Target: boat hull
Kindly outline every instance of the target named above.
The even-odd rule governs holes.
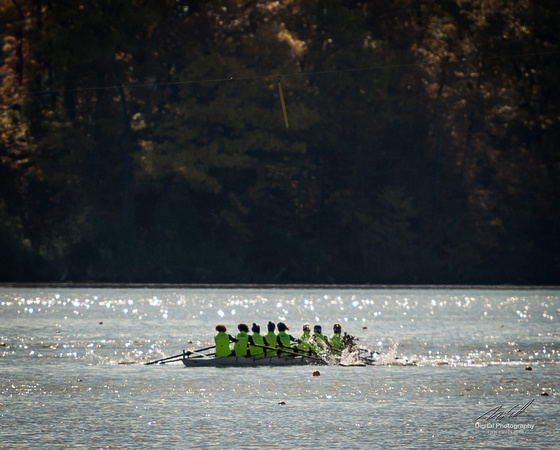
[[[231,357],[183,358],[182,361],[186,367],[243,367],[274,366],[323,365],[327,364],[323,360],[303,356],[289,357],[272,356],[270,357],[236,357]]]

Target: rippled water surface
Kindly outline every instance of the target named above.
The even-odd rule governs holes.
[[[18,289],[0,288],[0,448],[314,448],[383,448],[399,446],[419,448],[512,447],[542,448],[559,445],[560,293],[556,290],[355,290],[334,289],[296,290],[58,289]],[[304,322],[320,323],[329,334],[334,322],[342,323],[343,330],[359,338],[360,347],[381,353],[377,364],[364,367],[320,366],[320,376],[312,376],[317,367],[185,368],[179,363],[146,366],[145,362],[212,345],[215,323],[224,322],[233,335],[239,322],[258,322],[264,327],[268,320],[287,322],[293,335],[298,335]]]

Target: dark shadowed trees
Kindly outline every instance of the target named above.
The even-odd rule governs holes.
[[[559,155],[560,129],[558,109],[558,11],[553,1],[500,0],[429,2],[414,0],[313,1],[223,0],[212,2],[165,0],[69,1],[13,0],[0,3],[2,58],[0,65],[0,245],[10,257],[0,270],[3,280],[42,280],[170,282],[505,283],[557,283],[559,274]],[[279,84],[286,107],[289,127],[285,127]]]

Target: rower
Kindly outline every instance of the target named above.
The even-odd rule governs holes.
[[[267,325],[268,333],[264,337],[265,342],[267,347],[275,348],[278,346],[277,341],[277,337],[274,331],[276,327],[275,322],[269,321]],[[277,352],[276,351],[267,349],[265,353],[266,357],[275,356]]]
[[[264,337],[260,333],[260,325],[256,323],[252,323],[252,333],[251,337],[255,345],[249,345],[249,351],[251,356],[262,357],[264,356],[264,350],[262,347],[264,344]],[[261,347],[254,346],[256,345]]]
[[[236,339],[227,333],[227,327],[223,324],[218,324],[215,329],[218,333],[214,338],[216,346],[215,349],[215,357],[226,357],[231,355],[230,342],[236,342]]]
[[[329,344],[332,350],[335,355],[340,355],[343,343],[343,338],[341,334],[342,333],[342,329],[340,324],[336,323],[333,327],[333,334],[329,340]]]
[[[298,339],[295,338],[287,333],[285,332],[290,330],[285,323],[279,322],[277,326],[278,327],[277,344],[278,347],[291,348],[291,342],[298,342]],[[278,356],[284,357],[289,355],[293,355],[293,353],[281,352]]]
[[[313,336],[312,338],[318,348],[318,350],[323,351],[327,349],[328,345],[328,340],[322,333],[322,329],[321,325],[316,325],[314,327],[314,331]]]
[[[309,323],[305,323],[302,328],[302,332],[299,337],[300,342],[297,346],[297,349],[303,352],[307,352],[311,353],[314,348],[314,346],[311,340],[310,325]]]
[[[248,334],[249,330],[248,325],[244,323],[240,323],[238,326],[239,333],[236,336],[236,342],[234,348],[235,356],[239,357],[250,356],[248,353],[248,344],[254,344],[252,337]]]

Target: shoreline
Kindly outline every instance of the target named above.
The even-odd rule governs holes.
[[[429,290],[455,290],[459,289],[478,290],[559,290],[560,286],[548,285],[445,285],[427,284],[423,285],[413,284],[313,284],[278,284],[224,283],[220,284],[208,283],[111,283],[89,282],[42,283],[32,282],[27,283],[13,282],[0,282],[0,288],[80,288],[94,288],[103,289],[107,288],[118,289],[230,289],[280,289],[284,290],[291,289],[327,289],[392,290],[406,289]]]

